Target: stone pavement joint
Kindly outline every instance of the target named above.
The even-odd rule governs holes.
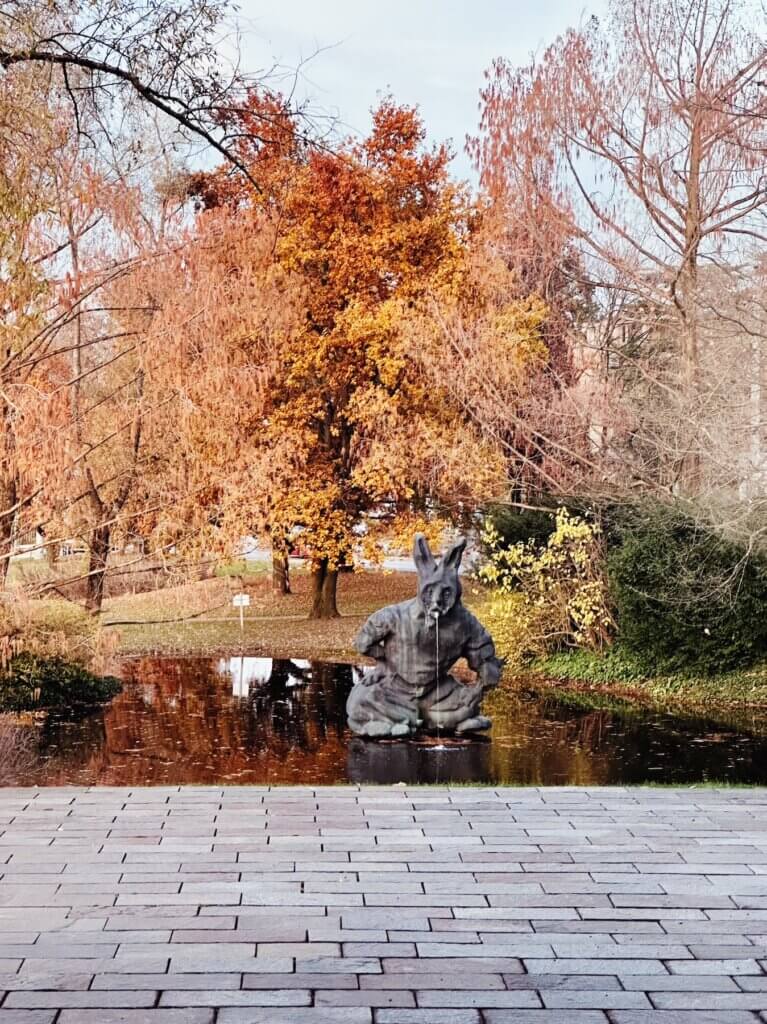
[[[767,1024],[767,789],[601,787],[193,787],[0,789],[0,1024],[512,1024]]]

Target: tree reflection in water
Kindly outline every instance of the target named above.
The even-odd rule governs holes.
[[[614,784],[652,781],[691,782],[706,779],[767,783],[767,727],[764,716],[743,716],[724,723],[662,715],[643,709],[584,711],[541,699],[526,699],[504,690],[491,696],[492,738],[445,743],[442,751],[432,742],[374,743],[351,739],[346,726],[345,703],[356,670],[349,665],[236,657],[226,660],[149,658],[126,661],[123,666],[124,690],[110,704],[77,720],[50,717],[39,729],[33,762],[3,776],[4,783],[135,785],[248,783],[253,784],[301,783],[315,785],[343,782],[486,782],[498,784]]]
[[[53,784],[69,781],[111,785],[211,783],[336,782],[345,757],[345,700],[352,683],[351,667],[272,661],[268,675],[262,671],[269,659],[245,659],[261,663],[251,666],[246,698],[233,695],[240,682],[241,660],[145,658],[126,662],[123,673],[125,689],[109,706],[77,724],[50,718],[42,730],[40,748],[47,761],[34,773],[37,781]],[[296,686],[297,675],[304,685]]]
[[[7,714],[0,714],[0,786],[13,784],[15,779],[25,775],[35,765],[34,738],[33,726],[21,724],[14,716]]]

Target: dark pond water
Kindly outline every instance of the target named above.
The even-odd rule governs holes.
[[[107,706],[73,719],[53,716],[36,729],[31,762],[22,769],[4,771],[3,783],[134,785],[240,783],[431,783],[451,781],[521,784],[603,784],[718,781],[767,783],[767,715],[712,720],[682,717],[641,710],[581,710],[551,699],[497,693],[486,704],[495,721],[491,738],[449,742],[430,737],[421,742],[371,743],[350,736],[345,723],[345,701],[357,670],[347,665],[237,657],[224,660],[149,658],[124,662],[125,690]]]

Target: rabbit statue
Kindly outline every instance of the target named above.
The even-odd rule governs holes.
[[[393,738],[411,736],[419,727],[463,733],[488,729],[492,722],[479,713],[484,693],[498,684],[504,663],[496,657],[492,638],[482,625],[461,603],[461,586],[458,572],[466,541],[461,537],[437,563],[423,534],[415,535],[414,558],[418,574],[418,597],[382,608],[370,616],[355,639],[355,649],[377,661],[352,688],[347,703],[348,724],[354,733],[370,738]],[[463,684],[448,672],[461,656],[478,675],[476,684]]]

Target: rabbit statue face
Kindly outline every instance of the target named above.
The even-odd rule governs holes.
[[[435,559],[423,534],[416,534],[413,555],[418,573],[419,586],[418,599],[429,620],[437,619],[445,615],[459,602],[462,593],[458,572],[466,542],[466,538],[461,538],[449,549],[438,564]]]

